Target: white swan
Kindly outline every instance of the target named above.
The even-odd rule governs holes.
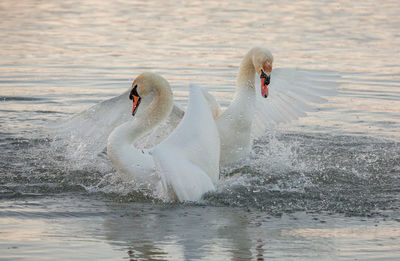
[[[322,96],[328,96],[335,94],[339,77],[336,72],[303,70],[287,68],[272,68],[273,58],[270,51],[264,48],[254,47],[244,57],[239,70],[236,89],[233,100],[228,108],[222,112],[214,97],[203,90],[205,96],[212,110],[221,138],[221,152],[220,159],[222,166],[231,164],[247,156],[252,144],[253,139],[264,134],[267,127],[271,128],[278,123],[290,121],[306,115],[306,112],[314,109],[313,103],[322,103],[326,101]],[[130,89],[120,96],[110,99],[96,105],[62,125],[62,131],[72,133],[74,137],[79,137],[86,146],[80,148],[87,150],[82,153],[89,155],[101,153],[105,147],[108,136],[115,127],[131,119],[131,115],[126,109],[130,103],[127,98]],[[172,111],[166,121],[138,140],[136,144],[140,143],[144,147],[151,147],[156,145],[166,138],[175,128],[180,121],[184,114],[183,110],[174,104]],[[144,112],[143,108],[152,101],[152,95],[143,97],[141,106],[137,112],[137,116]]]
[[[335,91],[337,84],[329,81],[338,77],[329,73],[312,74],[306,71],[300,71],[288,69],[278,69],[272,70],[273,57],[270,51],[264,48],[258,47],[254,47],[246,54],[241,63],[238,74],[236,90],[232,101],[225,111],[214,112],[213,115],[221,115],[215,118],[220,135],[221,147],[221,154],[220,158],[221,166],[228,165],[237,161],[247,156],[250,151],[253,139],[265,133],[265,129],[275,123],[283,122],[296,119],[300,116],[304,116],[306,111],[311,109],[307,102],[324,102],[322,95],[332,95]],[[215,104],[213,108],[219,108]],[[208,101],[213,101],[209,97]]]
[[[163,78],[153,73],[143,73],[137,77],[133,83],[129,96],[133,101],[132,115],[136,113],[142,98],[152,94],[153,100],[142,113],[137,115],[131,120],[124,123],[113,130],[108,139],[107,152],[115,168],[125,179],[143,182],[161,183],[164,190],[172,197],[182,201],[198,201],[204,193],[214,189],[213,183],[217,181],[219,176],[219,164],[220,146],[217,128],[210,110],[202,92],[199,87],[191,86],[189,105],[183,119],[169,137],[156,146],[148,150],[134,148],[133,143],[168,117],[173,107],[173,101],[171,89],[167,81]],[[154,175],[156,169],[158,175]]]
[[[272,69],[273,58],[271,53],[267,50],[262,48],[252,48],[244,58],[240,66],[237,82],[237,85],[233,100],[229,106],[216,120],[221,139],[221,164],[226,165],[235,162],[248,154],[251,148],[251,130],[255,109],[256,99],[255,76],[257,73],[261,80],[260,96],[267,97],[269,93],[268,86],[270,82],[270,77]]]

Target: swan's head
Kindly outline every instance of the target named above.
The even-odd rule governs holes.
[[[264,48],[256,47],[251,50],[252,56],[253,65],[256,72],[260,78],[261,82],[261,93],[262,97],[267,98],[268,96],[269,91],[268,86],[270,83],[270,79],[272,68],[273,61],[273,57],[270,51]]]
[[[160,91],[160,86],[169,86],[168,82],[162,77],[154,73],[146,72],[141,74],[136,78],[132,84],[131,90],[129,94],[129,99],[133,100],[132,116],[134,116],[140,104],[142,97],[143,97],[152,93]]]

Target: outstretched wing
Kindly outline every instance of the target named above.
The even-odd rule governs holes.
[[[131,114],[132,102],[129,98],[129,91],[127,91],[116,97],[109,99],[97,104],[65,121],[54,126],[51,131],[55,136],[68,141],[70,147],[79,146],[80,153],[85,154],[96,155],[104,151],[107,143],[108,137],[115,128],[129,120],[133,119]],[[168,118],[163,124],[163,128],[157,128],[150,134],[142,138],[146,141],[139,141],[147,147],[158,143],[166,137],[178,124],[184,113],[178,106],[174,106],[173,110]],[[136,114],[141,114],[153,99],[153,94],[143,98]]]
[[[218,131],[210,109],[204,95],[199,87],[192,85],[188,107],[183,119],[170,136],[154,148],[153,155],[155,163],[163,182],[164,189],[168,191],[172,189],[180,201],[197,201],[206,192],[214,189],[213,182],[217,182],[219,175],[219,159],[220,147]]]
[[[301,117],[306,116],[306,112],[314,110],[313,104],[323,103],[327,101],[324,97],[336,95],[337,89],[339,85],[340,76],[336,72],[303,70],[284,68],[273,69],[271,76],[271,82],[269,86],[269,95],[266,99],[262,97],[259,89],[261,85],[260,78],[256,75],[255,79],[256,97],[256,111],[252,129],[252,136],[257,137],[262,135],[267,127],[273,126],[279,123],[292,121]]]

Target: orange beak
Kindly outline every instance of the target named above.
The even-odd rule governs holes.
[[[130,97],[132,97],[133,103],[132,112],[132,116],[134,116],[139,106],[141,101],[141,97],[133,95]]]
[[[262,69],[260,73],[261,87],[261,93],[262,97],[267,98],[269,93],[269,89],[268,86],[270,83],[270,76],[266,74]]]
[[[266,82],[266,78],[261,78],[261,93],[262,97],[267,98],[269,93],[268,83]]]

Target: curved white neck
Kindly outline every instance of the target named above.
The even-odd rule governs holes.
[[[144,112],[133,117],[131,121],[116,128],[114,132],[119,132],[118,135],[112,135],[123,143],[122,145],[129,144],[129,145],[159,124],[168,117],[172,109],[173,101],[172,93],[170,87],[162,87],[162,85],[154,85],[153,88],[154,97],[150,105],[146,108]]]
[[[240,66],[238,75],[237,84],[237,90],[235,91],[245,90],[249,88],[253,89],[253,91],[255,91],[254,86],[254,79],[256,72],[253,62],[252,57],[252,53],[250,50],[243,59]]]
[[[173,107],[173,99],[172,92],[169,85],[164,85],[160,84],[158,85],[154,85],[153,88],[154,97],[152,101],[142,114],[138,114],[132,119],[131,142],[132,142],[146,133],[162,122],[165,118],[166,119],[171,112]]]
[[[171,111],[173,106],[173,99],[170,87],[162,84],[158,85],[153,85],[153,89],[154,97],[152,101],[142,114],[134,116],[131,121],[125,123],[117,127],[110,135],[108,139],[107,149],[107,153],[117,170],[126,173],[132,171],[132,166],[136,163],[142,164],[141,169],[152,165],[152,160],[149,155],[144,153],[133,146],[133,142],[148,132],[167,118]]]
[[[253,61],[253,52],[254,51],[250,50],[243,59],[240,66],[237,80],[237,84],[236,89],[233,100],[230,105],[228,109],[233,109],[237,112],[234,114],[238,117],[242,118],[244,116],[241,114],[246,114],[248,119],[252,118],[249,111],[251,111],[255,102],[256,95],[255,84],[255,78],[256,70]]]

